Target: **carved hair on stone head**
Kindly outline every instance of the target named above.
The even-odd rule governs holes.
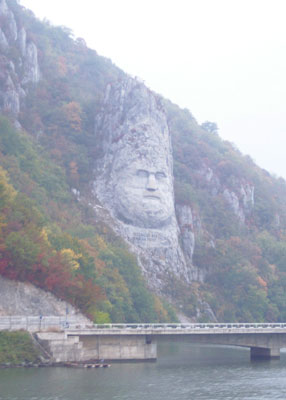
[[[111,208],[116,216],[126,223],[140,227],[153,228],[158,228],[169,223],[171,217],[174,213],[173,191],[172,156],[170,137],[165,113],[162,107],[158,107],[158,100],[155,95],[140,82],[130,79],[108,87],[105,101],[100,118],[98,118],[96,127],[102,136],[103,149],[102,153],[103,157],[99,163],[98,179],[97,192],[98,197]]]
[[[103,106],[101,111],[97,117],[95,123],[95,132],[102,146],[101,152],[102,156],[110,155],[114,156],[117,152],[132,150],[134,156],[143,157],[147,150],[150,153],[151,148],[161,148],[161,153],[171,154],[171,142],[164,109],[160,98],[153,93],[142,83],[131,78],[111,84],[108,84],[106,90]],[[172,167],[172,159],[168,163]],[[156,155],[158,157],[158,151]]]

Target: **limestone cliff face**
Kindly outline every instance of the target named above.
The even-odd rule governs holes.
[[[40,71],[38,61],[37,47],[32,41],[28,41],[25,29],[18,27],[14,14],[7,5],[6,0],[0,0],[0,112],[4,112],[10,114],[16,119],[20,110],[21,104],[26,95],[27,85],[33,83],[37,83],[40,78]],[[9,52],[11,49],[14,53],[12,58]]]
[[[102,156],[97,164],[94,183],[94,193],[104,208],[108,210],[112,218],[109,222],[112,226],[122,237],[128,241],[133,251],[137,254],[141,265],[150,286],[158,292],[164,292],[164,288],[174,277],[187,283],[200,278],[197,270],[192,264],[192,257],[194,246],[194,237],[192,230],[191,211],[183,209],[178,212],[182,231],[181,233],[175,213],[173,185],[173,165],[171,141],[165,113],[160,100],[142,82],[129,78],[116,84],[108,86],[102,110],[97,116],[95,126],[95,132],[102,146],[101,151]],[[180,244],[180,235],[182,236],[183,249]]]
[[[225,184],[221,181],[216,173],[209,167],[204,164],[198,172],[203,178],[206,185],[213,196],[221,194],[225,200],[227,205],[236,216],[240,224],[244,224],[248,215],[250,214],[253,208],[255,200],[254,196],[255,192],[255,187],[246,181],[233,178],[233,181],[231,187]]]
[[[240,222],[244,224],[247,216],[250,212],[253,207],[254,203],[254,187],[247,183],[245,184],[240,184],[236,191],[232,191],[227,188],[224,188],[223,195],[225,199]]]
[[[41,315],[46,316],[65,316],[68,307],[68,314],[77,317],[79,321],[86,322],[90,321],[85,316],[80,313],[73,307],[69,304],[63,301],[58,300],[55,296],[36,287],[30,284],[8,280],[0,276],[0,316],[16,315],[37,316]]]
[[[177,205],[176,208],[178,221],[180,228],[182,240],[182,244],[186,258],[192,263],[192,259],[194,251],[195,245],[195,236],[193,230],[193,220],[192,211],[190,207],[185,205]]]

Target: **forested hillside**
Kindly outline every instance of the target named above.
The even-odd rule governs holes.
[[[175,321],[175,314],[165,300],[156,296],[148,289],[134,255],[130,253],[126,244],[104,223],[95,219],[94,210],[90,203],[92,180],[95,162],[100,154],[100,144],[94,132],[94,120],[100,109],[106,85],[124,78],[125,74],[108,60],[87,48],[83,39],[74,37],[69,29],[38,21],[32,13],[13,0],[0,0],[0,206],[1,210],[0,241],[0,273],[7,278],[31,282],[72,303],[97,322]],[[256,166],[249,156],[242,155],[232,144],[222,141],[210,123],[200,127],[190,112],[164,100],[173,144],[176,205],[188,205],[193,211],[193,224],[190,228],[195,236],[193,262],[203,272],[204,280],[187,287],[174,283],[172,290],[175,305],[190,318],[196,318],[202,299],[210,305],[219,321],[281,321],[286,319],[286,218],[286,185],[284,179],[278,179]]]
[[[169,123],[173,137],[175,164],[176,201],[180,204],[189,204],[195,213],[194,224],[197,239],[194,254],[194,263],[206,271],[205,283],[200,287],[219,320],[234,321],[266,321],[285,320],[286,248],[285,223],[286,201],[286,187],[284,179],[271,176],[268,172],[256,166],[250,157],[242,155],[234,145],[221,139],[215,131],[209,131],[198,126],[190,113],[186,110],[182,110],[168,102],[167,107],[169,118]]]
[[[31,12],[21,7],[14,1],[9,1],[7,6],[13,11],[18,27],[27,27],[27,42],[31,41],[37,45],[41,78],[38,83],[30,82],[25,86],[25,97],[19,113],[15,114],[13,107],[4,106],[0,117],[1,207],[1,274],[6,277],[30,282],[49,291],[76,306],[97,322],[122,321],[136,322],[141,321],[166,321],[175,318],[174,313],[163,306],[161,301],[147,290],[135,257],[128,252],[126,245],[105,226],[94,222],[93,210],[84,203],[78,203],[77,190],[88,190],[89,177],[92,172],[95,146],[93,133],[94,113],[108,79],[117,79],[122,72],[109,61],[98,56],[95,51],[87,49],[83,41],[70,39],[70,31],[64,28],[56,28],[36,20]],[[21,79],[20,48],[12,42],[12,46],[5,50],[1,60],[3,69],[2,84],[4,95],[7,90],[6,69],[11,60],[14,65],[13,78],[16,90]],[[11,24],[11,13],[1,15],[1,27],[8,38],[12,35],[8,28]],[[12,124],[17,118],[24,129],[15,129]]]

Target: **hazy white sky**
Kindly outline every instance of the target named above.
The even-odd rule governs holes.
[[[110,59],[117,65],[127,72],[142,78],[150,88],[191,111],[199,123],[209,120],[217,123],[221,137],[234,143],[244,153],[249,154],[262,167],[286,179],[286,25],[285,21],[286,9],[286,0],[80,0],[20,0],[21,4],[30,9],[40,18],[46,18],[55,25],[63,25],[72,29],[76,37],[83,37],[89,46]]]

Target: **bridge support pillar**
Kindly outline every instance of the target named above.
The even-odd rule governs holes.
[[[153,361],[157,359],[157,346],[156,339],[149,335],[117,335],[100,335],[80,336],[80,342],[82,345],[82,352],[80,356],[83,360],[94,359],[99,359],[125,361],[129,360],[132,361]]]
[[[250,354],[251,360],[262,360],[279,359],[280,357],[280,349],[279,347],[265,348],[255,347],[251,347]]]

